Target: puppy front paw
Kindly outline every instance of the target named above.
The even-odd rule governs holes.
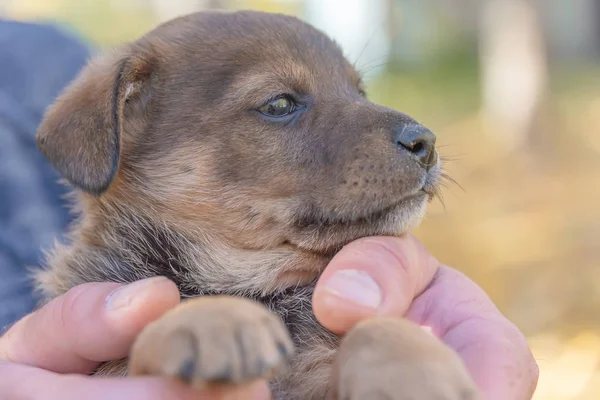
[[[351,330],[342,341],[335,363],[333,390],[335,400],[481,400],[480,394],[459,357],[451,349],[416,325],[399,319],[376,318],[361,323]]]
[[[129,369],[130,375],[148,375],[172,377],[199,388],[209,384],[243,384],[259,378],[267,378],[286,362],[293,352],[293,346],[287,330],[280,318],[262,306],[247,299],[225,296],[213,296],[188,300],[145,328],[136,340],[130,354]]]

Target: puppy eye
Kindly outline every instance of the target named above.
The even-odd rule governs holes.
[[[262,114],[273,117],[281,117],[287,115],[291,113],[295,110],[295,104],[289,97],[285,96],[280,96],[270,101],[258,109]]]
[[[358,91],[360,95],[360,96],[365,97],[367,97],[367,94],[365,90],[364,89],[360,89],[359,87]]]

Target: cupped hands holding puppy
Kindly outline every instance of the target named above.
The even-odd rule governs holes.
[[[314,294],[313,307],[318,320],[331,331],[342,334],[362,320],[376,315],[403,317],[428,328],[444,342],[458,352],[487,400],[526,400],[532,397],[537,382],[538,372],[536,363],[521,332],[501,314],[484,292],[464,275],[439,263],[414,237],[409,235],[402,238],[381,237],[360,239],[348,245],[335,256],[322,275]],[[267,384],[261,381],[245,387],[218,391],[214,389],[200,393],[176,382],[157,378],[101,378],[87,376],[103,361],[125,357],[137,334],[148,324],[179,304],[180,298],[175,284],[165,278],[157,277],[126,285],[114,283],[92,283],[78,286],[19,321],[0,338],[0,399],[150,399],[266,399],[270,397]]]

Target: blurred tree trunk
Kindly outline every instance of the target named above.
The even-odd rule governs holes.
[[[388,62],[390,50],[390,32],[387,24],[389,20],[390,0],[344,0],[342,7],[340,0],[304,0],[304,15],[307,21],[334,39],[340,46],[351,63],[355,63],[360,71],[367,77],[373,77],[380,73]]]
[[[559,60],[563,63],[573,64],[581,62],[596,62],[600,53],[599,41],[600,37],[599,25],[600,21],[600,2],[596,0],[580,0],[576,1],[562,0],[534,0],[538,6],[544,20],[552,59]]]
[[[545,41],[539,15],[533,2],[526,0],[486,0],[481,4],[480,25],[480,52],[482,73],[483,111],[486,130],[496,142],[509,151],[525,146],[533,139],[537,118],[547,93],[548,79],[548,71]]]

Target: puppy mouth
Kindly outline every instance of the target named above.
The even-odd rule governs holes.
[[[297,228],[301,229],[314,228],[326,228],[330,226],[335,226],[341,228],[345,226],[364,225],[372,224],[382,220],[388,215],[403,207],[410,206],[411,202],[427,196],[433,196],[422,189],[416,192],[390,204],[382,208],[376,209],[365,214],[354,216],[350,216],[328,215],[324,214],[318,215],[307,215],[297,220],[295,224]]]
[[[297,234],[295,238],[285,242],[302,250],[312,252],[324,256],[331,257],[347,244],[352,241],[366,236],[398,236],[405,233],[420,221],[427,203],[434,197],[434,193],[425,186],[424,187],[384,207],[373,210],[366,214],[351,216],[345,216],[326,214],[310,213],[295,221],[294,227]]]

